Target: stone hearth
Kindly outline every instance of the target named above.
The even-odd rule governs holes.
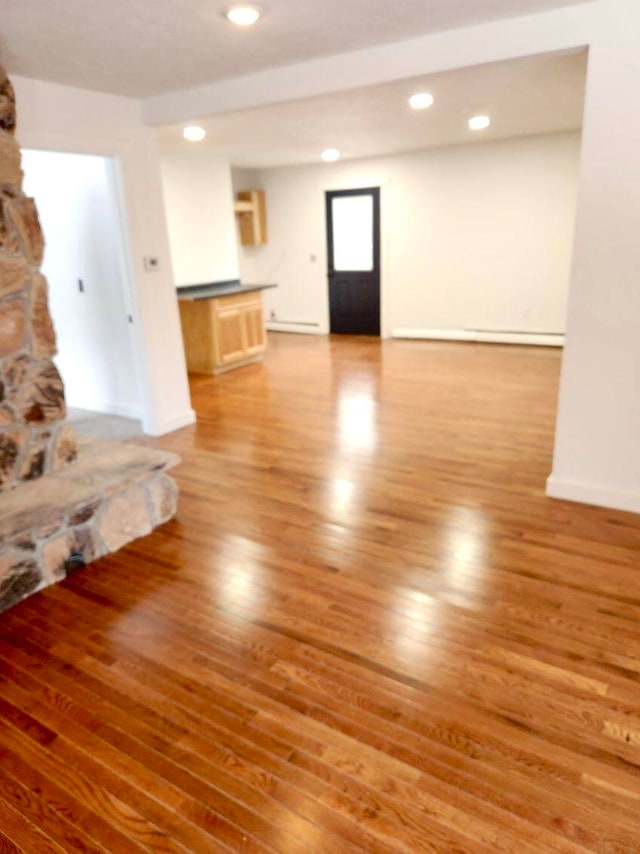
[[[77,555],[84,564],[117,550],[134,539],[147,535],[157,526],[166,522],[176,514],[177,487],[165,471],[180,460],[176,456],[140,446],[78,438],[78,459],[71,465],[0,495],[0,612],[28,595],[62,579],[77,566],[77,559],[69,561],[70,556]]]
[[[177,488],[165,470],[176,464],[178,457],[135,445],[79,440],[65,420],[66,410],[63,382],[52,359],[56,352],[55,334],[48,307],[47,283],[39,270],[45,249],[34,200],[23,196],[20,148],[15,138],[16,110],[14,91],[4,71],[0,66],[0,612],[38,589],[62,579],[70,568],[117,550],[132,540],[145,535],[175,515]]]

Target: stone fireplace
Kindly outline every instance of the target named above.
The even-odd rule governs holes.
[[[174,516],[178,489],[165,471],[178,461],[173,455],[134,445],[82,439],[65,422],[66,411],[63,382],[52,359],[56,351],[55,334],[48,307],[46,279],[39,273],[45,247],[34,200],[23,195],[20,148],[16,140],[16,107],[13,87],[0,66],[0,611],[39,589],[64,578],[70,569],[114,551]]]

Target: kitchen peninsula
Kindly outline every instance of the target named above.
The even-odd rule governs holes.
[[[277,286],[273,284],[255,284],[243,285],[237,280],[178,288],[179,309],[188,371],[194,373],[215,374],[261,360],[266,349],[266,337],[262,299],[262,291]]]

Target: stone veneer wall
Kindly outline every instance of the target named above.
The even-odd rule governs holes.
[[[56,352],[55,335],[48,308],[46,281],[39,271],[43,256],[44,242],[34,201],[23,194],[20,148],[14,136],[16,125],[16,108],[13,88],[4,70],[0,66],[0,491],[15,487],[19,483],[32,480],[57,469],[76,458],[76,444],[72,429],[61,423],[66,413],[62,380],[51,358]]]
[[[15,138],[16,114],[14,90],[4,71],[0,66],[0,612],[34,592],[64,578],[68,571],[118,549],[172,518],[176,513],[177,485],[164,471],[179,462],[177,456],[137,445],[77,440],[74,431],[63,423],[66,411],[62,380],[51,358],[55,353],[55,336],[47,302],[47,283],[39,271],[45,246],[33,199],[23,196],[20,148]]]

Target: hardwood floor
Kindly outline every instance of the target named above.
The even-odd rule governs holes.
[[[294,852],[640,852],[640,517],[546,499],[543,486],[550,471],[560,353],[553,349],[272,335],[265,363],[213,378],[192,379],[198,424],[151,443],[182,454],[180,516],[159,531],[0,615],[0,852],[215,852],[220,850]]]

